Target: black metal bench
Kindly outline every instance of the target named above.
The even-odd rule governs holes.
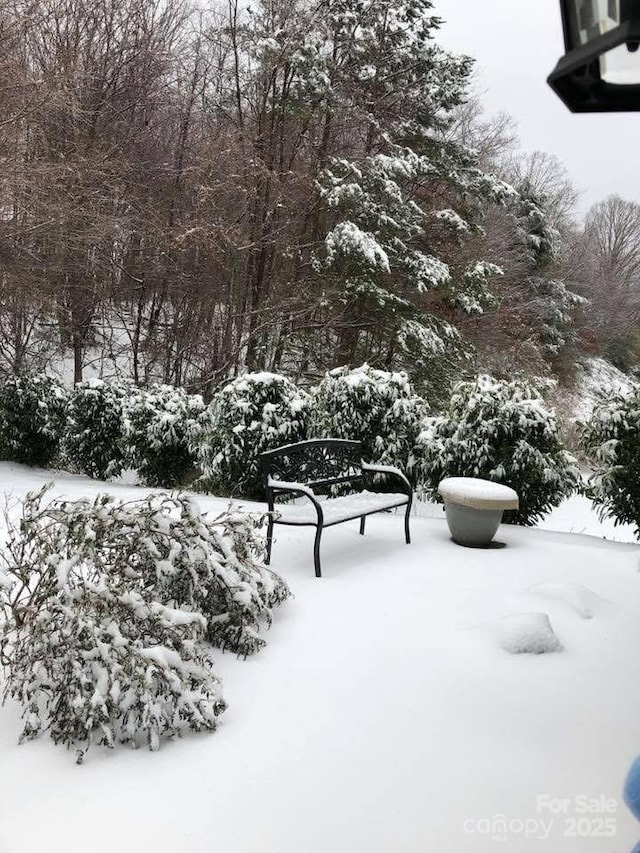
[[[406,505],[404,525],[406,543],[410,543],[409,520],[413,497],[412,487],[404,474],[397,467],[369,464],[361,460],[362,442],[338,439],[316,439],[279,447],[260,456],[269,511],[266,563],[270,563],[274,524],[316,527],[314,547],[315,576],[321,577],[319,548],[323,528],[360,518],[360,534],[364,536],[366,516]],[[398,484],[397,492],[385,492],[370,490],[377,474]],[[307,498],[303,503],[277,503],[278,497],[290,500],[293,496]],[[335,494],[349,490],[347,494]]]

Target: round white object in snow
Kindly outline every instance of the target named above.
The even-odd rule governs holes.
[[[475,509],[498,510],[518,509],[519,501],[517,493],[508,486],[479,478],[461,477],[450,477],[442,480],[438,487],[438,491],[445,500]]]

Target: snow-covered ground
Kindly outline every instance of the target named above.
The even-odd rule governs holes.
[[[640,827],[620,801],[627,766],[640,750],[640,573],[640,551],[629,530],[602,527],[585,499],[573,498],[535,530],[502,526],[496,540],[504,546],[480,551],[453,545],[440,509],[425,507],[412,521],[412,546],[404,545],[401,515],[370,517],[365,538],[359,536],[357,522],[326,530],[322,548],[324,579],[313,578],[311,529],[278,528],[272,565],[287,578],[296,596],[278,611],[265,650],[246,662],[222,652],[216,656],[229,707],[217,732],[164,743],[160,752],[91,749],[82,767],[46,738],[18,747],[19,711],[11,702],[0,710],[0,853],[113,853],[212,853],[404,853],[543,850],[627,853],[640,836]],[[56,492],[73,498],[107,488],[126,498],[140,494],[134,487],[98,484],[81,477],[58,474]],[[19,495],[45,481],[50,474],[1,463],[3,490]],[[507,652],[533,641],[561,650],[538,655]],[[201,499],[203,509],[226,502]]]

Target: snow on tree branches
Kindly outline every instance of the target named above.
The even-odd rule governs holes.
[[[429,0],[378,0],[364,5],[357,0],[343,0],[329,4],[332,27],[328,29],[319,10],[314,24],[334,48],[325,50],[331,90],[324,95],[331,106],[330,130],[348,106],[351,121],[361,125],[360,142],[327,154],[317,177],[318,192],[327,209],[325,243],[314,248],[310,264],[322,281],[324,304],[332,307],[331,325],[336,329],[339,362],[379,361],[394,369],[408,369],[417,360],[421,370],[427,370],[445,357],[456,360],[464,356],[458,334],[449,334],[453,310],[475,315],[495,306],[490,279],[502,271],[496,264],[467,259],[459,270],[455,248],[470,234],[479,232],[478,221],[488,205],[518,198],[511,185],[479,169],[476,154],[447,136],[455,108],[465,100],[472,60],[447,53],[433,41],[440,23]]]
[[[133,392],[131,383],[107,383],[97,379],[91,379],[76,385],[71,394],[62,444],[62,451],[65,459],[89,476],[103,480],[121,473],[127,462],[126,446],[124,432],[123,409],[127,396]]]
[[[67,392],[57,380],[45,374],[8,377],[0,386],[0,458],[30,465],[47,466],[54,458],[58,450],[65,414]]]
[[[426,402],[414,394],[406,373],[380,371],[365,365],[351,370],[347,367],[337,368],[327,373],[312,395],[313,426],[316,434],[336,438],[359,440],[363,445],[363,456],[368,461],[394,465],[407,472],[411,470],[413,459],[413,448],[420,429],[420,422],[427,410]]]
[[[4,694],[24,705],[23,741],[48,730],[54,741],[74,749],[79,762],[93,742],[112,748],[117,741],[158,749],[161,737],[176,736],[184,730],[212,730],[225,705],[206,640],[246,656],[265,643],[256,632],[271,619],[272,608],[290,594],[284,582],[262,564],[257,556],[265,547],[255,528],[259,521],[232,510],[208,520],[187,496],[159,494],[127,504],[101,494],[94,500],[43,502],[47,488],[27,495],[19,520],[7,513],[8,542],[2,555],[0,657],[7,671]]]
[[[309,416],[309,397],[285,377],[277,374],[262,372],[244,374],[226,385],[215,397],[210,406],[211,428],[203,435],[199,449],[199,463],[203,473],[199,486],[207,490],[221,490],[227,494],[264,498],[262,478],[259,463],[260,453],[278,446],[306,439]]]
[[[443,478],[451,476],[479,477],[508,485],[519,494],[520,510],[505,512],[505,520],[527,525],[533,524],[575,490],[581,479],[577,461],[562,447],[554,412],[547,408],[537,389],[523,380],[503,381],[482,374],[475,381],[459,383],[455,388],[448,410],[444,415],[426,418],[416,448],[416,478],[431,499],[438,500],[437,486]]]
[[[593,461],[594,471],[589,480],[588,488],[589,494],[602,517],[612,518],[615,524],[631,524],[635,526],[636,536],[640,536],[640,386],[636,386],[628,393],[612,393],[600,399],[587,422],[580,424],[580,443]]]
[[[190,473],[195,461],[195,450],[201,434],[208,422],[203,400],[200,395],[189,395],[184,389],[167,385],[153,385],[147,388],[139,388],[127,397],[124,408],[124,425],[129,463],[136,468],[145,482],[151,486],[171,487],[182,484],[186,476]]]

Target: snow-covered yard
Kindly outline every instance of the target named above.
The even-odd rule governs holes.
[[[160,752],[91,749],[82,767],[46,738],[18,747],[19,711],[12,703],[0,710],[0,852],[125,853],[325,853],[408,853],[522,850],[627,852],[640,835],[640,828],[620,801],[626,768],[640,749],[640,680],[637,675],[640,644],[640,552],[629,530],[600,525],[584,499],[572,498],[535,530],[502,526],[496,538],[505,546],[476,551],[452,544],[441,510],[424,506],[412,522],[412,546],[404,545],[401,516],[372,516],[363,539],[356,522],[327,530],[323,542],[323,580],[313,578],[311,529],[278,528],[272,566],[289,581],[295,596],[278,611],[264,650],[246,662],[219,652],[216,663],[229,705],[217,732],[163,743]],[[546,613],[563,649],[559,653],[510,655],[499,645],[514,634],[514,616]],[[56,493],[76,497],[107,489],[127,498],[141,494],[138,489],[58,474]],[[51,477],[44,472],[1,463],[2,489],[20,495]],[[216,499],[201,499],[203,509],[227,504]]]

